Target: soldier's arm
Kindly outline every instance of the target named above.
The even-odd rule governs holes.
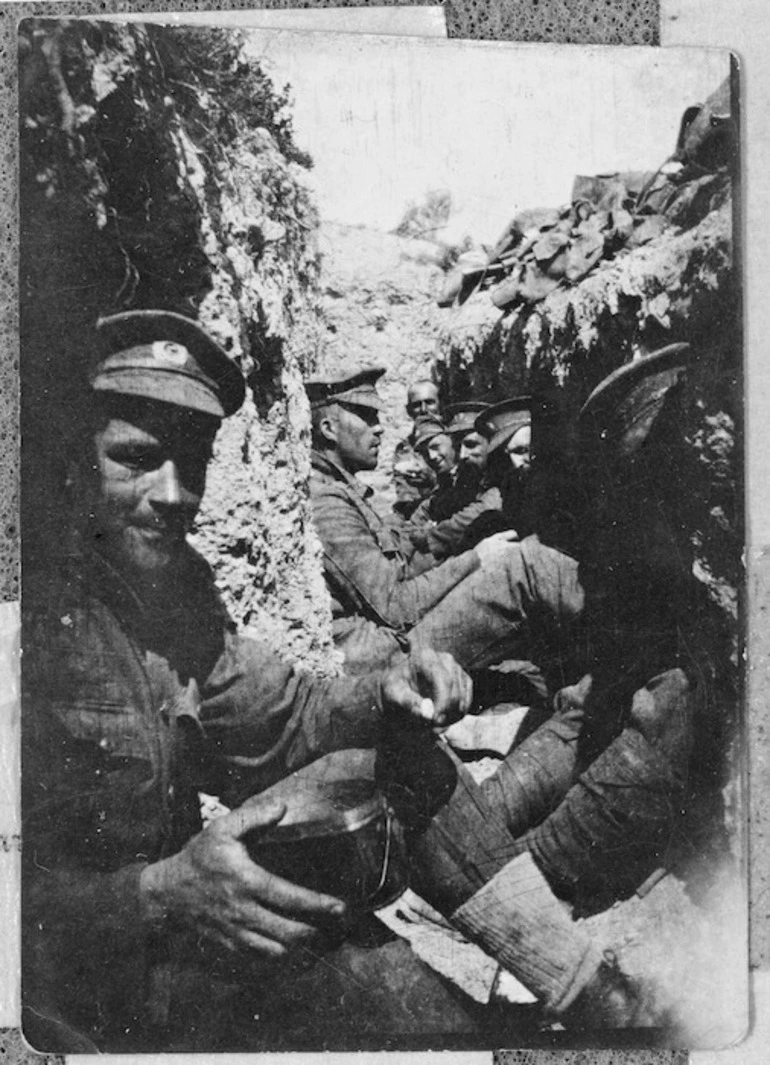
[[[490,512],[502,512],[502,499],[498,488],[490,488],[466,506],[461,508],[448,518],[429,527],[423,531],[425,550],[429,551],[437,560],[442,560],[461,551],[468,530],[479,517]]]
[[[335,593],[342,602],[352,602],[363,615],[398,629],[413,626],[453,588],[480,565],[476,551],[468,551],[425,573],[410,577],[402,558],[387,556],[362,516],[339,491],[331,490],[313,499],[315,524],[324,548],[327,577]]]

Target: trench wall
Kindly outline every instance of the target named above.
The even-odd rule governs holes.
[[[75,547],[84,525],[83,501],[72,495],[71,463],[82,453],[92,329],[98,315],[152,306],[197,316],[244,371],[249,385],[246,405],[221,430],[195,537],[198,548],[211,562],[227,605],[238,622],[309,668],[335,669],[329,642],[329,603],[321,575],[319,547],[308,514],[309,412],[301,380],[314,365],[318,344],[316,215],[304,183],[310,161],[293,146],[288,99],[256,69],[239,65],[237,37],[230,32],[29,20],[21,24],[21,366],[24,455],[22,514],[25,563]]]

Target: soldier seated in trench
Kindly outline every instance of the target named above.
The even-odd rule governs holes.
[[[533,514],[527,498],[532,468],[531,429],[532,416],[531,412],[532,396],[517,396],[488,407],[475,419],[474,428],[485,443],[487,456],[486,481],[490,493],[497,493],[498,507],[488,507],[473,518],[465,530],[465,536],[458,545],[460,549],[468,549],[484,537],[503,530],[515,530],[521,538],[533,532]]]
[[[475,535],[474,530],[478,529],[487,516],[499,516],[502,504],[501,492],[490,480],[487,469],[488,459],[487,438],[477,429],[476,420],[490,405],[479,401],[468,401],[448,407],[449,422],[445,430],[457,461],[451,475],[439,475],[439,486],[414,512],[408,526],[409,537],[419,551],[429,553],[437,562],[466,550],[485,538],[483,534]],[[426,417],[416,427],[417,445],[426,450],[429,463],[431,449],[438,452],[433,458],[434,462],[442,458],[438,446],[442,439],[437,426]],[[504,526],[499,520],[495,528],[490,526],[489,533],[502,530]]]
[[[429,416],[440,416],[439,390],[434,382],[428,379],[418,379],[410,384],[407,391],[406,411],[414,424],[408,436],[398,441],[394,450],[393,481],[396,499],[393,509],[394,517],[399,521],[409,520],[414,510],[435,489],[436,481],[435,475],[423,456],[415,449],[415,423],[418,418]]]
[[[362,679],[319,680],[298,673],[259,643],[237,636],[216,594],[210,572],[185,541],[200,501],[216,430],[244,399],[241,372],[196,323],[173,314],[148,311],[115,315],[99,322],[99,358],[90,383],[91,424],[84,428],[70,474],[87,501],[81,553],[25,573],[23,682],[24,840],[24,1019],[29,1040],[44,1050],[251,1049],[285,1026],[287,1005],[275,988],[295,985],[284,961],[312,950],[320,934],[344,930],[346,908],[341,900],[282,879],[249,860],[243,840],[280,822],[286,806],[274,801],[243,806],[244,799],[331,750],[376,745],[387,719],[423,711],[430,694],[440,721],[466,709],[470,682],[449,657],[424,653]],[[363,990],[351,1015],[334,1015],[335,1023],[389,1024],[408,1031],[421,1021],[443,1030],[469,1029],[464,1009],[402,945],[389,944],[377,960],[353,959],[350,981]],[[420,1011],[392,996],[383,1004],[375,990],[390,964],[425,1005]],[[248,999],[237,998],[225,959],[244,955],[256,966],[247,980]],[[202,830],[201,794],[233,810]],[[278,999],[272,1021],[255,1022],[269,990]],[[221,957],[205,944],[221,944]]]
[[[426,569],[425,556],[404,548],[403,536],[389,527],[372,504],[372,491],[357,478],[357,472],[376,468],[382,431],[379,419],[382,403],[375,386],[384,371],[376,368],[343,377],[306,381],[313,421],[311,494],[314,522],[323,546],[325,573],[332,600],[334,638],[344,655],[347,672],[366,672],[406,646],[426,646],[449,651],[465,669],[480,669],[504,659],[529,660],[540,647],[542,660],[564,643],[571,625],[579,619],[584,601],[575,560],[533,539],[515,545],[516,533],[503,533],[483,539],[477,546]]]
[[[409,831],[414,877],[426,897],[517,974],[563,1023],[624,1026],[658,1021],[636,988],[570,920],[552,892],[573,890],[620,862],[624,875],[656,858],[656,843],[677,805],[689,742],[687,680],[677,669],[641,689],[598,760],[584,769],[574,742],[590,681],[565,692],[555,720],[530,740],[548,771],[532,776],[533,758],[506,760],[488,792],[476,786],[431,737],[409,728],[410,715],[425,716],[440,726],[468,707],[468,680],[450,659],[426,651],[383,674],[356,681],[315,681],[297,675],[259,645],[236,637],[218,603],[207,570],[184,540],[200,499],[215,429],[243,399],[243,383],[227,358],[198,327],[176,316],[142,311],[105,320],[100,328],[107,347],[94,373],[93,451],[83,456],[91,509],[85,555],[26,584],[24,680],[24,971],[25,1031],[50,1050],[260,1049],[285,1023],[289,1000],[293,1019],[313,1005],[313,983],[279,969],[285,956],[308,948],[320,930],[338,928],[345,908],[341,901],[266,873],[243,846],[246,833],[260,834],[283,818],[285,805],[244,798],[332,748],[380,743],[380,777]],[[368,971],[372,1001],[369,1032],[425,1019],[424,998],[430,994],[446,1033],[448,1012],[464,1031],[461,1005],[440,997],[421,969],[407,979],[398,962],[403,997],[375,993],[383,962]],[[205,788],[236,808],[201,830],[199,794]],[[261,990],[289,981],[277,1017],[261,1019]],[[345,973],[351,986],[367,986],[366,964],[348,960]],[[346,988],[330,1020],[337,1029],[345,1021]],[[418,750],[427,756],[428,775],[414,763]]]
[[[562,995],[594,948],[581,953],[574,924],[561,924],[552,904],[554,892],[582,913],[595,911],[635,888],[672,850],[672,831],[698,780],[691,759],[692,713],[704,715],[706,744],[714,723],[711,672],[698,635],[704,617],[702,589],[691,573],[691,546],[677,510],[682,497],[670,474],[682,424],[677,410],[688,354],[677,344],[612,374],[590,397],[581,416],[584,511],[581,516],[580,566],[532,538],[505,546],[499,566],[461,576],[452,592],[428,584],[444,567],[413,579],[384,536],[354,472],[377,463],[379,402],[373,388],[380,371],[310,383],[316,447],[312,490],[316,517],[326,555],[327,577],[337,607],[357,609],[360,619],[384,626],[383,612],[394,602],[418,607],[434,591],[437,602],[411,630],[454,650],[461,662],[492,653],[485,611],[493,600],[506,624],[497,629],[497,652],[543,629],[548,640],[562,636],[558,659],[563,678],[550,719],[511,752],[491,778],[477,787],[449,748],[421,742],[390,749],[380,760],[380,776],[408,830],[416,889],[476,941],[493,952],[552,1009],[570,1014]],[[430,627],[432,609],[440,609],[453,597],[447,626]],[[546,944],[561,940],[572,960],[563,965]],[[594,988],[615,978],[589,964]],[[610,1012],[625,996],[599,993]],[[546,640],[530,647],[537,662]]]

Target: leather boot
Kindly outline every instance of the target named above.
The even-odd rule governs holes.
[[[631,978],[622,971],[616,957],[612,951],[605,951],[604,956],[595,974],[559,1019],[570,1029],[664,1027],[668,1022],[667,1014],[656,1004],[654,993],[647,983]]]

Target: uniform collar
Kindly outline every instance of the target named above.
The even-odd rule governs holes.
[[[349,488],[365,499],[373,494],[373,489],[365,484],[338,464],[321,453],[314,450],[311,453],[311,464],[313,469],[343,483]]]

